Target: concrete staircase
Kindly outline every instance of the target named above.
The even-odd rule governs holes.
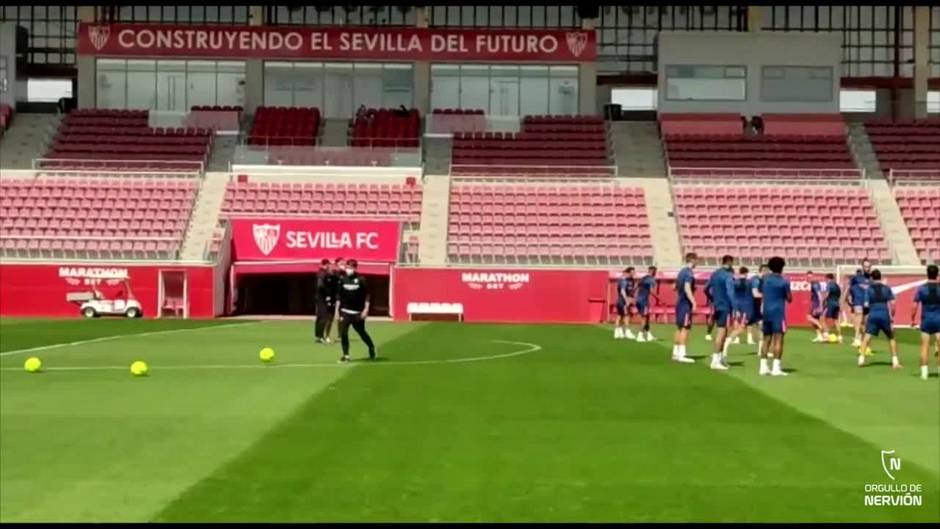
[[[850,123],[848,126],[848,139],[851,151],[858,167],[863,168],[866,174],[869,179],[884,179],[885,176],[880,169],[876,154],[865,129],[863,123]]]
[[[910,234],[894,195],[886,180],[882,179],[868,181],[869,191],[893,258],[893,265],[916,266],[921,263]]]
[[[217,225],[225,194],[226,186],[229,181],[229,174],[222,172],[207,172],[196,198],[196,202],[181,249],[180,256],[181,260],[200,261],[204,259],[204,253]]]
[[[452,158],[452,146],[453,142],[451,137],[439,136],[425,136],[422,140],[422,144],[424,159],[424,169],[426,174],[435,175],[448,175],[450,171],[450,167]]]
[[[449,203],[449,197],[451,181],[447,175],[426,175],[423,185],[422,206],[418,253],[419,263],[425,266],[440,266],[446,264],[447,258],[447,246]]]
[[[348,145],[349,120],[345,118],[325,118],[320,133],[320,140],[319,145],[326,147],[343,147]]]
[[[620,179],[626,185],[639,185],[644,189],[654,254],[654,264],[660,267],[667,266],[682,266],[683,262],[681,247],[676,220],[674,216],[674,206],[669,183],[666,178],[638,178]]]
[[[666,177],[666,170],[665,155],[656,122],[644,122],[616,121],[610,123],[610,134],[619,176],[649,178]]]
[[[33,160],[44,155],[60,123],[61,116],[57,114],[16,113],[13,118],[10,128],[5,131],[0,143],[0,163],[4,169],[31,169]]]

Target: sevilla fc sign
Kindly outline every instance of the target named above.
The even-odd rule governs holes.
[[[399,221],[327,220],[316,220],[297,218],[240,218],[231,220],[235,259],[239,261],[279,261],[332,259],[340,257],[370,262],[396,263],[399,254],[401,229]]]
[[[463,30],[440,28],[311,28],[252,26],[188,26],[123,24],[103,25],[82,23],[79,27],[78,54],[108,57],[154,57],[296,59],[364,59],[410,61],[523,61],[583,62],[596,60],[596,38],[593,31],[573,30]]]

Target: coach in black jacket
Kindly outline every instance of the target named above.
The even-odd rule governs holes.
[[[370,304],[370,299],[365,279],[357,273],[357,263],[353,258],[346,262],[346,275],[340,279],[339,292],[339,329],[343,354],[340,361],[349,362],[349,327],[352,326],[368,348],[370,359],[374,360],[376,356],[375,345],[364,327]]]
[[[321,269],[317,272],[316,295],[316,312],[315,333],[316,343],[330,343],[329,337],[325,335],[327,333],[335,313],[338,279],[337,275],[333,272],[331,264],[328,259],[321,260]]]

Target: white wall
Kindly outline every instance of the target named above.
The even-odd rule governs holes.
[[[760,32],[745,33],[733,32],[661,32],[658,38],[659,57],[658,68],[659,101],[658,106],[660,112],[733,112],[749,116],[765,113],[822,113],[839,112],[839,80],[841,76],[841,35],[826,33],[782,33]],[[745,101],[680,101],[666,99],[666,69],[668,65],[709,65],[746,66],[747,94]],[[761,100],[761,74],[763,66],[821,66],[833,68],[832,98],[829,102],[765,102]]]

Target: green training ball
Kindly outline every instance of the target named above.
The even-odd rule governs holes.
[[[31,357],[26,360],[24,364],[24,368],[27,372],[32,373],[36,373],[40,371],[42,366],[41,360],[37,357]]]
[[[149,368],[147,364],[143,361],[138,360],[132,363],[130,367],[130,371],[132,375],[137,376],[145,376],[149,373]]]
[[[264,347],[266,348],[261,349],[259,353],[259,357],[261,361],[266,362],[271,362],[275,357],[275,353],[273,349],[269,347]]]

